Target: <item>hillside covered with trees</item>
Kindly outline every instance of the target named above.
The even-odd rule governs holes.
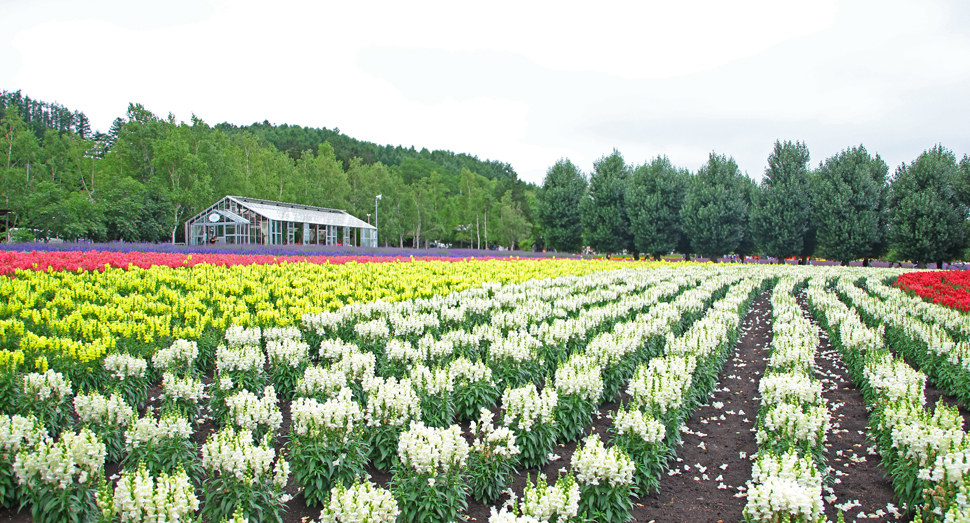
[[[224,123],[212,126],[193,115],[190,122],[177,121],[172,114],[162,118],[139,104],[130,104],[126,114],[116,119],[107,133],[93,133],[85,113],[6,91],[0,97],[0,208],[11,210],[9,226],[36,231],[39,236],[100,241],[182,241],[184,221],[226,194],[342,209],[362,219],[374,213],[375,195],[382,194],[379,211],[382,243],[391,246],[426,246],[437,242],[484,248],[493,244],[516,246],[536,236],[533,213],[535,186],[522,182],[509,164],[448,151],[382,146],[343,135],[339,130],[259,123],[242,127]]]

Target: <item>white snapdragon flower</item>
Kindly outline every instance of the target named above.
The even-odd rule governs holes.
[[[177,402],[182,401],[197,404],[205,399],[205,385],[201,380],[188,376],[183,378],[169,372],[167,372],[163,375],[162,388],[162,394],[165,399]]]
[[[173,367],[180,366],[191,367],[199,355],[199,349],[196,341],[189,341],[182,339],[176,339],[170,347],[159,349],[152,357],[152,366],[157,369],[169,369]]]
[[[551,521],[555,517],[559,520],[569,520],[576,517],[579,509],[580,493],[580,486],[571,475],[561,476],[553,486],[548,485],[545,474],[539,474],[534,485],[527,481],[520,506],[520,511],[523,516],[529,516],[544,522]]]
[[[493,422],[493,413],[483,407],[480,411],[480,417],[478,421],[472,421],[470,425],[470,431],[475,437],[471,447],[477,452],[489,455],[493,454],[508,458],[521,453],[521,449],[516,444],[515,432],[506,427],[494,427]]]
[[[366,404],[365,417],[368,427],[376,427],[384,425],[390,425],[400,427],[406,426],[408,422],[414,419],[420,419],[421,414],[420,401],[409,380],[405,379],[398,382],[394,377],[386,378],[375,377],[364,381],[363,385],[368,397]]]
[[[656,444],[662,442],[666,435],[666,428],[663,424],[642,411],[634,409],[629,410],[621,409],[614,413],[613,425],[618,434],[631,434],[635,435],[645,442]]]
[[[136,420],[128,429],[125,434],[127,451],[146,445],[156,445],[166,439],[177,440],[188,440],[194,432],[191,425],[187,419],[175,416],[163,416],[159,421],[150,416],[146,416]]]
[[[555,388],[560,397],[565,396],[576,396],[586,401],[593,402],[599,398],[603,391],[604,386],[602,376],[602,369],[591,357],[579,354],[575,354],[557,369],[555,375]]]
[[[409,467],[420,474],[424,474],[433,476],[439,473],[447,474],[460,471],[464,468],[469,452],[469,445],[461,433],[461,428],[457,425],[453,425],[447,428],[426,427],[423,423],[412,421],[409,429],[401,433],[398,443],[398,456],[403,466]]]
[[[317,366],[310,366],[305,369],[303,377],[297,380],[296,391],[298,395],[309,397],[321,394],[328,397],[331,397],[342,389],[348,386],[348,380],[342,369],[336,366],[329,368]]]
[[[629,485],[633,483],[633,476],[636,468],[632,459],[618,447],[605,448],[598,435],[594,434],[585,438],[584,443],[576,452],[572,459],[572,468],[579,483],[590,485],[608,484],[614,488],[620,485]]]
[[[51,369],[43,373],[29,373],[23,376],[23,391],[26,396],[38,401],[45,401],[52,399],[59,403],[63,402],[72,395],[71,383],[61,374]]]
[[[227,330],[225,334],[225,339],[229,347],[253,347],[260,348],[262,339],[262,333],[259,327],[248,328],[236,325],[232,325]]]
[[[262,371],[265,362],[265,358],[262,351],[258,346],[248,345],[231,346],[229,347],[221,345],[217,347],[216,356],[216,367],[219,374],[236,371],[247,372],[255,370]]]
[[[247,430],[238,431],[230,426],[210,436],[202,448],[202,457],[203,467],[211,474],[218,473],[222,475],[234,477],[237,481],[253,481],[259,483],[272,479],[278,485],[287,477],[288,465],[284,459],[279,458],[274,468],[275,451],[268,434],[258,445],[254,443],[252,433]]]
[[[45,440],[29,450],[21,449],[14,464],[14,470],[21,485],[35,488],[43,484],[51,488],[66,490],[74,483],[83,484],[93,481],[103,470],[106,452],[105,446],[94,433],[86,429],[82,429],[78,433],[70,432],[63,433],[58,440]]]
[[[280,366],[297,367],[309,361],[309,345],[300,339],[286,338],[281,338],[267,341],[266,346],[267,358],[271,366]]]
[[[264,387],[263,397],[259,397],[247,390],[242,390],[226,398],[225,401],[231,422],[239,428],[253,431],[261,427],[272,433],[276,432],[282,424],[282,416],[275,390],[273,386]]]
[[[0,415],[0,449],[11,458],[19,452],[22,448],[29,451],[42,442],[48,439],[48,434],[42,423],[38,422],[34,417],[24,417],[17,415]]]
[[[344,388],[333,398],[321,403],[314,399],[298,398],[291,404],[292,428],[293,433],[299,436],[311,434],[335,435],[339,434],[345,438],[356,429],[363,420],[363,412],[359,405],[352,399],[352,393],[349,388]]]
[[[199,501],[195,494],[195,488],[185,471],[180,469],[171,475],[163,473],[155,479],[146,468],[140,467],[136,472],[123,472],[115,488],[113,499],[114,510],[123,523],[173,523],[193,521],[195,512],[199,509]]]
[[[135,420],[136,414],[133,408],[126,403],[122,397],[113,392],[108,399],[96,392],[86,394],[80,392],[74,399],[74,406],[79,418],[83,423],[109,426],[126,427]]]
[[[536,424],[548,424],[553,423],[555,415],[555,409],[558,403],[558,393],[551,387],[545,388],[540,395],[535,385],[531,383],[515,389],[506,388],[502,396],[502,408],[505,412],[504,417],[504,425],[510,427],[515,424],[519,430],[527,431]]]
[[[363,483],[358,483],[347,489],[340,483],[331,490],[330,500],[320,515],[319,523],[395,523],[400,513],[397,503],[391,492],[375,485],[366,479]]]
[[[115,378],[121,380],[128,378],[145,378],[148,364],[145,359],[131,356],[127,354],[110,354],[106,356],[103,364],[105,369]]]

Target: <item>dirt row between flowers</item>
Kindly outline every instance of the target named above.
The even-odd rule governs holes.
[[[743,520],[745,483],[750,479],[752,459],[757,450],[753,429],[759,408],[758,385],[766,367],[771,341],[771,319],[770,292],[756,298],[742,323],[739,341],[720,375],[720,384],[708,402],[694,413],[683,429],[683,443],[662,479],[659,491],[634,500],[632,514],[636,522],[677,523],[735,523]],[[837,353],[823,333],[816,357],[817,377],[822,380],[832,416],[827,455],[832,472],[826,493],[825,515],[835,522],[839,504],[845,509],[846,521],[909,521],[892,515],[893,492],[877,456],[870,453],[871,442],[865,440],[867,416],[861,393],[853,387]],[[283,518],[286,523],[300,523],[318,518],[322,507],[309,507],[292,480],[287,490],[294,497],[288,504]],[[556,448],[557,457],[540,470],[553,483],[560,469],[568,470],[577,441]],[[609,440],[610,415],[619,405],[618,401],[602,405],[589,430]],[[466,521],[488,522],[489,508],[468,497]],[[278,452],[287,446],[290,421],[289,402],[282,402],[283,424],[277,444]],[[30,522],[30,510],[28,506],[22,511],[0,511],[0,522]],[[539,470],[520,470],[514,477],[512,488],[520,496],[529,475],[534,480]],[[218,427],[209,420],[196,431],[195,440],[199,448]],[[392,475],[371,468],[372,481],[386,487]],[[940,393],[928,386],[927,397],[932,403]],[[118,464],[108,464],[105,469],[109,476],[118,472]],[[154,387],[150,396],[157,397],[159,391]],[[624,402],[628,397],[622,393],[617,399]],[[504,495],[497,506],[508,498]]]

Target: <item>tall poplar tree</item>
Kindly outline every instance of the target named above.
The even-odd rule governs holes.
[[[811,215],[810,173],[809,168],[810,155],[807,147],[803,142],[776,141],[772,152],[768,158],[768,165],[760,185],[760,193],[756,204],[752,210],[752,225],[758,242],[765,254],[782,260],[791,256],[802,255],[811,243],[809,236],[812,232]]]
[[[625,249],[634,250],[626,208],[625,194],[629,171],[621,154],[615,148],[611,155],[602,157],[594,163],[594,169],[589,181],[588,197],[583,200],[581,207],[581,214],[586,243],[598,252],[609,253],[619,253]]]
[[[878,155],[872,157],[861,145],[843,151],[827,159],[820,166],[813,178],[812,197],[813,221],[818,224],[817,241],[817,252],[822,257],[841,261],[846,266],[850,260],[861,258],[868,259],[876,257],[884,252],[887,244],[887,221],[886,208],[888,188],[886,182],[888,167]]]
[[[745,239],[748,228],[748,218],[750,207],[750,180],[744,180],[748,177],[741,172],[733,158],[711,153],[708,162],[693,176],[680,213],[684,228],[691,241],[691,247],[693,251],[716,262],[718,256],[736,251]]]
[[[942,263],[960,256],[967,245],[967,206],[959,200],[955,187],[959,174],[959,168],[954,153],[938,145],[924,152],[909,165],[903,164],[896,171],[891,182],[888,202],[890,217],[890,234],[891,242],[899,257],[919,261],[921,268],[928,262],[936,262],[939,269]]]
[[[650,162],[634,169],[628,185],[626,198],[627,210],[634,245],[638,251],[646,253],[657,259],[677,249],[683,234],[683,224],[679,213],[688,187],[689,175],[687,171],[674,167],[667,156],[659,156]]]
[[[583,245],[583,228],[580,209],[587,190],[587,182],[581,171],[568,159],[561,159],[548,169],[541,188],[538,193],[538,214],[544,233],[546,248],[567,252],[579,252]]]

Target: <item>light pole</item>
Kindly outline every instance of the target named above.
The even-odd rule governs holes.
[[[382,194],[378,194],[375,198],[375,230],[374,235],[375,247],[379,247],[378,238],[378,203],[382,198]]]

